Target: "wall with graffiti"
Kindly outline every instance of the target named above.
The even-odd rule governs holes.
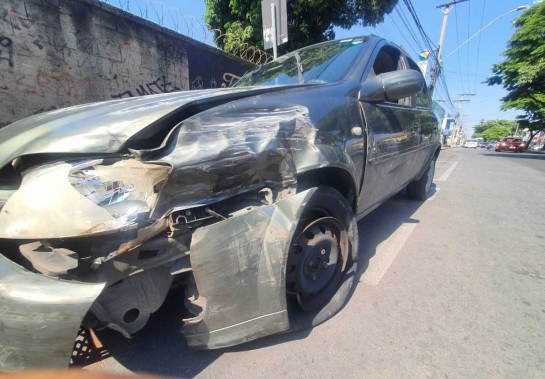
[[[94,0],[3,0],[0,5],[0,127],[27,116],[68,106],[91,102],[185,90],[224,87],[230,84],[246,71],[252,68],[251,64],[204,44]]]

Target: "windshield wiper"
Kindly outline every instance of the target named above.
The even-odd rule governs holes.
[[[298,83],[300,84],[304,84],[304,80],[303,73],[304,71],[300,56],[298,52],[295,52],[294,55],[295,56],[298,73]]]

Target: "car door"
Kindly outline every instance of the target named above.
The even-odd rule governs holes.
[[[426,86],[424,86],[421,91],[414,96],[414,103],[418,121],[420,138],[417,163],[413,171],[415,176],[420,173],[422,168],[429,163],[429,159],[435,151],[439,140],[439,124],[432,107],[432,102]],[[408,57],[406,57],[410,69],[419,70],[418,65]]]
[[[368,134],[368,157],[365,174],[359,200],[359,213],[363,213],[387,198],[400,189],[414,177],[418,158],[418,150],[420,142],[418,115],[414,106],[414,100],[411,96],[395,101],[386,101],[375,103],[362,101],[361,104]],[[397,47],[390,45],[383,45],[372,59],[372,66],[368,73],[363,80],[387,72],[409,69],[407,63],[402,53]]]

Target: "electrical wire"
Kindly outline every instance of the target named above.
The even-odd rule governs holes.
[[[480,32],[479,34],[476,58],[475,71],[474,88],[474,92],[476,92],[477,75],[477,71],[479,62],[480,47],[481,43],[481,38],[482,34]],[[482,30],[484,18],[485,8],[486,4],[486,0],[483,0],[483,6],[482,10],[480,26],[479,30]]]
[[[425,50],[425,48],[422,44],[416,37],[414,30],[410,25],[401,7],[397,6],[396,5],[395,11],[398,17],[401,21],[410,36],[416,45],[418,50],[417,53],[419,53]],[[393,16],[392,15],[392,20],[394,20]]]
[[[432,50],[437,47],[432,41],[426,33],[420,21],[412,3],[411,0],[404,0],[404,2],[414,20],[419,32],[421,35],[426,45]]]
[[[439,65],[436,55],[432,52],[436,51],[437,47],[431,40],[424,30],[412,3],[411,0],[403,0],[416,25],[419,33],[424,43],[428,48],[430,52],[429,58],[429,64],[432,64],[436,66]],[[441,71],[441,77],[444,88],[445,93],[450,105],[452,106],[452,102],[444,76],[444,75]]]
[[[462,75],[461,56],[459,50],[457,54],[458,57],[458,61],[460,77],[460,83],[462,88],[462,92],[466,92]],[[456,8],[454,9],[455,13],[455,17],[456,33],[456,45],[458,46],[460,45],[459,40],[458,12]]]
[[[468,6],[467,27],[467,36],[466,40],[469,40],[470,36],[470,23],[471,17],[470,19],[471,13],[471,1],[468,1]],[[467,55],[466,66],[466,70],[469,71],[470,61],[470,49],[468,45],[467,47],[467,52],[466,57]],[[470,90],[470,81],[468,78],[467,83],[467,87],[468,93]]]

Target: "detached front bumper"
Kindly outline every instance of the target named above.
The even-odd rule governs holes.
[[[90,284],[58,280],[28,271],[4,257],[0,254],[0,371],[15,370],[26,368],[64,367],[68,365],[76,336],[83,318],[93,302],[104,288],[104,284]]]

